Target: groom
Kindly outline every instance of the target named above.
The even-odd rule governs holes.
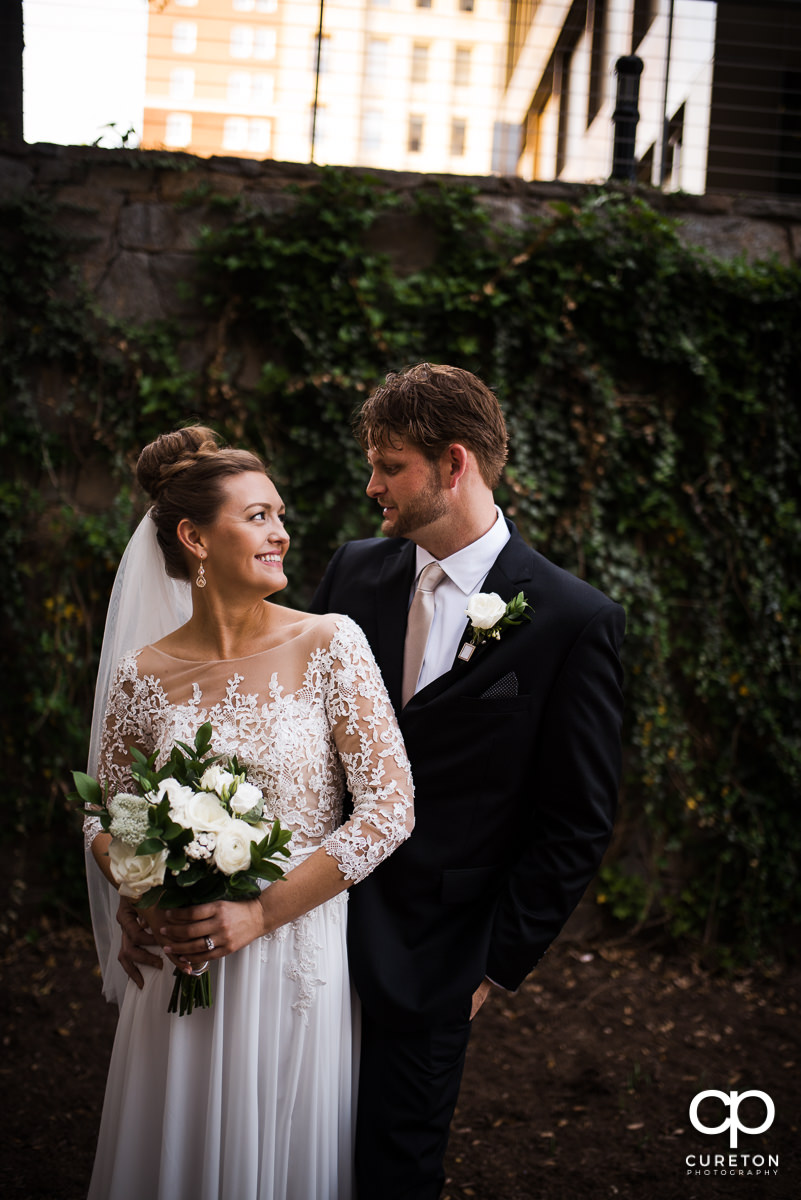
[[[620,606],[532,550],[494,505],[493,494],[507,456],[507,432],[496,397],[478,378],[460,368],[422,364],[393,375],[366,400],[356,424],[372,472],[366,493],[382,507],[384,538],[344,544],[334,555],[312,604],[315,610],[347,613],[367,634],[399,718],[414,773],[416,828],[409,841],[350,894],[349,949],[351,974],[361,999],[363,1025],[356,1156],[359,1200],[436,1200],[444,1181],[443,1160],[473,1018],[493,987],[515,991],[554,940],[597,870],[611,833],[620,773],[621,673],[618,653],[625,629]],[[474,593],[497,593],[505,604],[522,592],[530,617],[473,647],[465,611]]]

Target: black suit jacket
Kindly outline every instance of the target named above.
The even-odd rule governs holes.
[[[415,788],[415,830],[407,842],[350,893],[349,950],[352,976],[366,1010],[389,1027],[417,1028],[465,1018],[471,995],[484,977],[515,990],[560,931],[597,869],[611,834],[619,782],[622,700],[619,650],[625,627],[624,611],[604,595],[530,549],[510,522],[511,538],[498,557],[482,589],[508,600],[522,590],[534,610],[530,620],[476,649],[469,663],[456,659],[450,670],[419,692],[402,710],[400,695],[407,610],[415,569],[415,545],[403,539],[373,539],[345,544],[335,554],[314,599],[313,610],[347,613],[365,630],[395,706],[411,762]]]

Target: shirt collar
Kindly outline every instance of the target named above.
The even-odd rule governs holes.
[[[445,559],[437,560],[429,552],[418,545],[416,549],[416,562],[415,581],[425,566],[434,561],[439,561],[439,565],[453,583],[468,597],[478,590],[510,536],[509,530],[500,509],[495,505],[496,520],[490,529],[478,539]]]

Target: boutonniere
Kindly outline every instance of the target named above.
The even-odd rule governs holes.
[[[470,597],[465,611],[472,626],[470,640],[462,649],[459,656],[467,661],[476,647],[490,640],[500,640],[503,631],[507,628],[521,624],[523,620],[532,619],[526,609],[534,610],[525,598],[524,593],[520,593],[507,603],[496,593],[477,593]]]

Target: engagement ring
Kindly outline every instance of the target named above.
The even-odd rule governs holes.
[[[213,951],[215,947],[215,943],[210,935],[206,935],[204,940],[207,948],[209,951]]]

